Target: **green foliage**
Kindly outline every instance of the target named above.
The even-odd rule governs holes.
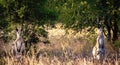
[[[54,8],[58,13],[59,11],[59,14],[58,21],[63,23],[67,26],[64,27],[68,28],[72,28],[79,31],[80,30],[86,27],[95,27],[99,25],[104,26],[105,26],[106,29],[107,27],[107,32],[109,33],[109,28],[111,28],[110,30],[112,30],[114,34],[113,33],[113,37],[114,39],[116,38],[117,40],[118,27],[117,23],[118,24],[119,17],[120,1],[116,0],[50,0],[49,2],[49,6],[50,8]],[[100,22],[102,21],[104,20],[104,22]],[[112,37],[112,34],[110,34],[111,35]],[[51,3],[53,4],[50,4]],[[112,29],[113,28],[115,29]]]
[[[8,23],[8,26],[7,27],[3,29],[3,37],[2,37],[5,42],[7,42],[11,40],[16,39],[12,37],[14,37],[13,33],[10,33],[14,31],[12,26]],[[6,23],[5,26],[7,25]]]
[[[100,25],[105,26],[107,28],[111,27],[111,31],[112,30],[114,34],[113,35],[114,38],[117,37],[118,29],[116,28],[120,25],[118,24],[120,13],[119,14],[120,8],[120,1],[114,0],[0,0],[0,20],[0,28],[4,28],[9,27],[7,28],[11,27],[9,25],[15,24],[26,25],[26,30],[28,30],[30,31],[27,27],[28,26],[32,24],[33,25],[38,27],[32,27],[38,32],[37,34],[42,34],[44,37],[46,34],[46,32],[45,34],[39,32],[44,32],[39,30],[39,27],[44,25],[45,24],[54,26],[54,23],[58,23],[60,22],[64,23],[65,27],[68,28],[72,28],[78,31],[86,27],[94,27],[98,26],[98,24],[102,24]],[[105,20],[105,21],[101,23],[101,20]],[[33,35],[37,33],[36,32],[33,32],[35,33],[31,36],[35,36]],[[29,36],[26,38],[30,38]],[[107,30],[108,32],[110,31],[108,30]],[[6,22],[3,22],[4,21]]]
[[[40,28],[38,29],[37,30],[39,34],[39,36],[46,37],[47,38],[48,31],[47,33],[44,29]]]
[[[113,42],[114,44],[113,43],[114,47],[119,48],[120,48],[120,43],[119,45],[120,41],[118,40],[117,40]]]
[[[0,6],[0,10],[1,8],[0,13],[0,28],[3,29],[7,27],[8,26],[8,22],[4,19],[5,17],[5,12],[4,14],[5,9],[1,4]]]
[[[4,20],[0,20],[0,28],[3,29],[7,28],[9,23],[8,22]]]
[[[64,0],[66,1],[62,0],[53,0],[55,1],[50,0],[49,2],[49,6],[50,8],[54,8],[58,13],[59,11],[59,14],[58,21],[64,23],[66,26],[66,28],[72,28],[76,30],[82,29],[83,28],[87,26],[93,26],[92,23],[96,17],[96,14],[98,13],[94,12],[93,5],[92,5],[88,2],[87,1],[77,0],[78,1],[74,0]],[[51,3],[53,4],[50,4]]]
[[[3,19],[1,20],[0,21],[0,28],[5,28],[3,29],[5,34],[4,37],[5,35],[5,40],[7,36],[8,38],[11,31],[9,31],[15,29],[13,28],[17,26],[18,27],[17,25],[26,25],[25,29],[24,30],[24,31],[26,33],[22,34],[26,36],[24,37],[26,41],[33,43],[37,43],[39,40],[38,36],[37,35],[39,34],[43,36],[43,37],[47,37],[47,34],[45,30],[44,29],[40,29],[39,27],[44,25],[45,24],[49,24],[53,23],[51,24],[54,25],[53,22],[49,22],[50,21],[56,20],[58,16],[57,12],[53,9],[49,9],[47,5],[46,7],[46,3],[50,1],[46,0],[0,0],[0,6],[1,10],[0,13],[4,13],[5,14],[0,14],[0,16],[6,16],[1,18],[0,19]],[[29,24],[30,25],[33,24],[32,28],[28,28]],[[10,29],[11,27],[9,26],[15,26],[13,27],[11,28],[13,29]],[[37,28],[35,27],[36,25],[37,27]]]

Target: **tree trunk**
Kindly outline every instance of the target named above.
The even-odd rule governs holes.
[[[114,13],[113,17],[114,15],[113,22],[113,30],[112,28],[113,34],[113,41],[117,40],[118,38],[118,28],[117,21],[118,15],[117,17],[117,12],[114,12]]]
[[[107,26],[107,30],[108,32],[107,36],[108,40],[111,40],[111,30],[110,26]]]
[[[111,40],[111,20],[109,21],[106,15],[104,23],[106,25],[107,31],[107,36],[108,40]]]
[[[112,28],[113,34],[113,41],[117,40],[118,38],[118,24],[117,26],[118,22],[118,19],[117,21],[118,17],[117,11],[119,7],[118,4],[119,4],[118,0],[114,0],[113,3],[113,10],[114,10],[113,14],[114,12],[113,17],[113,30]]]

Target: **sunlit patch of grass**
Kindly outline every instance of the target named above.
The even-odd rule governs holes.
[[[10,49],[6,47],[9,47],[7,46],[3,48],[6,48],[5,52],[9,55],[8,56],[2,57],[0,60],[0,65],[99,65],[101,64],[97,62],[93,62],[93,59],[91,54],[92,48],[96,41],[95,37],[94,35],[90,36],[89,35],[85,35],[85,33],[83,32],[84,34],[82,35],[80,34],[83,34],[79,32],[77,33],[73,31],[69,31],[69,33],[68,34],[62,33],[66,31],[64,31],[60,29],[61,30],[57,31],[59,29],[55,29],[55,31],[54,32],[49,35],[55,34],[54,33],[56,30],[58,33],[57,32],[54,36],[50,37],[49,36],[50,44],[45,44],[42,42],[40,42],[31,46],[29,51],[23,56],[21,61],[17,62],[15,60],[14,56],[10,55],[10,54],[7,49]],[[110,54],[109,58],[106,54],[104,61],[103,59],[103,65],[120,65],[120,58],[116,58],[115,54]],[[109,50],[109,48],[106,49]],[[58,34],[60,35],[57,35]],[[81,37],[82,36],[84,37]]]

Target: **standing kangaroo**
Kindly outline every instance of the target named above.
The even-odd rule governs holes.
[[[105,53],[104,43],[104,39],[103,28],[101,27],[100,29],[99,27],[98,36],[96,40],[96,44],[93,48],[92,52],[93,56],[93,58],[98,60],[103,61]]]
[[[20,59],[24,53],[25,51],[25,44],[22,37],[22,29],[20,28],[21,29],[16,28],[16,33],[17,37],[13,44],[12,49],[13,55],[14,55],[16,59]]]

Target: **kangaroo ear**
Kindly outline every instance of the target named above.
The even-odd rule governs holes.
[[[21,30],[22,31],[23,31],[22,27]]]
[[[18,28],[16,26],[16,31],[18,31]]]
[[[23,23],[21,26],[21,31],[23,31]]]
[[[98,25],[98,29],[100,29],[101,25],[99,23]]]

